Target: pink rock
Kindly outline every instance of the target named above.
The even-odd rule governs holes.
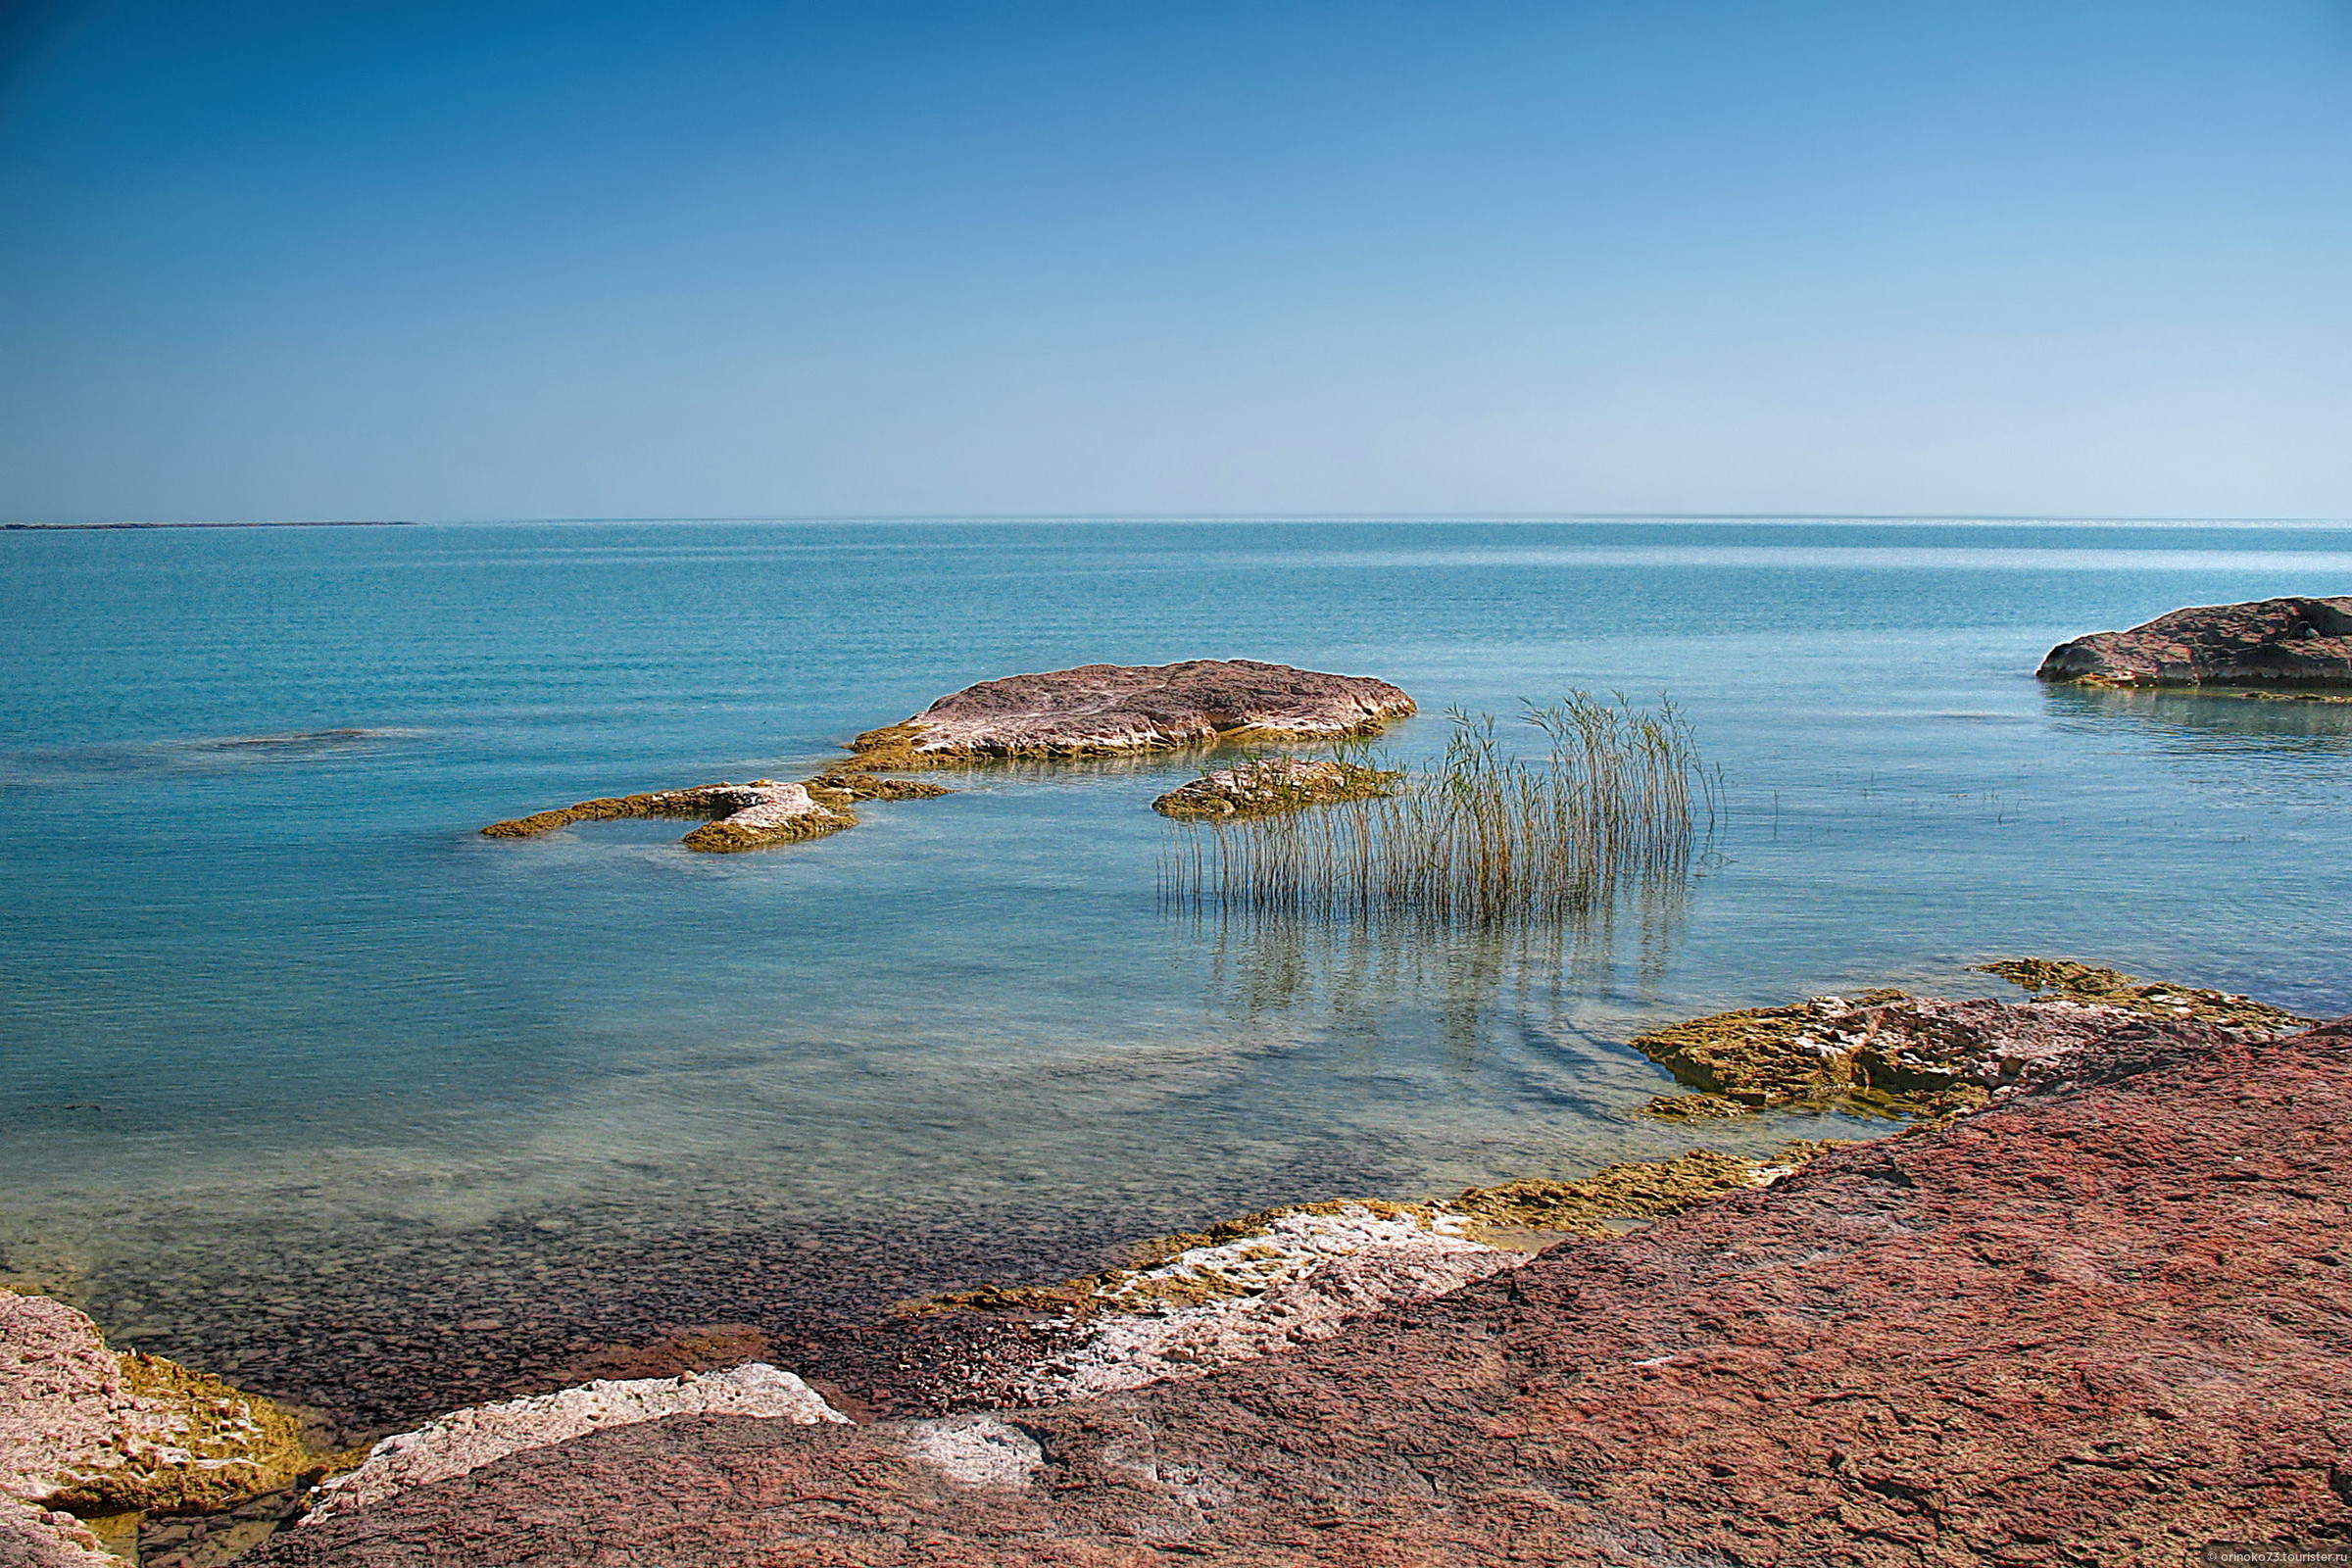
[[[2352,684],[2352,597],[2295,598],[2178,610],[2128,631],[2094,633],[2058,646],[2046,657],[2037,673],[2041,679],[2115,685],[2230,685]]]
[[[898,750],[918,758],[1102,755],[1161,750],[1240,737],[1341,737],[1375,733],[1386,719],[1413,713],[1415,702],[1397,687],[1378,679],[1325,673],[1250,661],[1201,660],[1157,666],[1095,665],[986,681],[950,695],[902,724],[859,736],[856,748],[863,756]]]

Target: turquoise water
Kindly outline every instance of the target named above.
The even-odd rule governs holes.
[[[2041,689],[2031,672],[2053,642],[2190,604],[2352,590],[2352,528],[1827,522],[1480,524],[601,524],[0,534],[0,1239],[19,1277],[54,1276],[97,1302],[138,1279],[158,1212],[233,1225],[475,1227],[579,1202],[648,1231],[734,1212],[967,1219],[1088,1207],[1115,1234],[1332,1190],[1410,1194],[1711,1143],[1750,1149],[1823,1127],[1802,1117],[1687,1132],[1633,1115],[1661,1077],[1619,1042],[1644,1022],[1880,981],[1999,994],[1965,965],[1993,955],[2063,954],[2249,993],[2320,1015],[2352,1011],[2345,901],[2352,707]],[[970,682],[1018,670],[1242,656],[1394,679],[1423,705],[1391,745],[1426,756],[1451,704],[1499,710],[1575,686],[1675,695],[1728,791],[1707,871],[1680,906],[1571,953],[1536,934],[1416,945],[1172,918],[1154,886],[1165,826],[1147,807],[1199,761],[980,771],[945,799],[871,807],[855,832],[752,856],[692,856],[670,822],[591,825],[537,841],[483,841],[482,822],[599,794],[814,770],[849,737]],[[171,1320],[166,1286],[117,1313]]]

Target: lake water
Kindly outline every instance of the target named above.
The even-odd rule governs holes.
[[[1669,1083],[1620,1042],[1646,1022],[1880,982],[2001,995],[1966,965],[1996,956],[2064,955],[2250,994],[2318,1015],[2351,1012],[2352,706],[2043,689],[2031,676],[2052,643],[2191,604],[2352,590],[2352,528],[1822,521],[1539,523],[657,523],[0,534],[0,1272],[65,1292],[136,1339],[201,1348],[202,1294],[288,1286],[287,1248],[362,1270],[381,1238],[497,1236],[514,1267],[585,1223],[640,1239],[756,1227],[1081,1228],[1092,1247],[1286,1200],[1352,1193],[1396,1197],[1709,1145],[1746,1150],[1838,1130],[1801,1115],[1688,1130],[1645,1123],[1636,1109]],[[1031,669],[1250,657],[1395,680],[1423,707],[1389,742],[1411,758],[1441,743],[1448,705],[1502,712],[1574,687],[1674,695],[1726,785],[1707,870],[1679,905],[1568,951],[1537,932],[1409,943],[1172,916],[1155,887],[1166,825],[1147,808],[1200,759],[976,771],[943,799],[863,808],[863,826],[814,843],[727,858],[679,849],[686,822],[602,823],[528,842],[480,839],[483,822],[596,795],[815,770],[851,736],[976,680]]]

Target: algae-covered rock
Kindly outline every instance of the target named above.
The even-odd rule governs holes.
[[[1153,800],[1153,808],[1165,815],[1180,817],[1217,817],[1270,813],[1389,793],[1400,774],[1330,758],[1311,760],[1287,756],[1264,759],[1209,772]]]
[[[2188,1018],[2276,1035],[2310,1027],[2316,1021],[2236,994],[2161,982],[2146,982],[2130,974],[2066,959],[2024,958],[1992,961],[1977,966],[2039,997],[2053,997],[2163,1018]]]
[[[1707,1150],[1697,1150],[1667,1160],[1620,1162],[1585,1178],[1568,1181],[1524,1179],[1490,1188],[1467,1190],[1443,1206],[1471,1222],[1466,1234],[1475,1238],[1493,1230],[1529,1231],[1598,1238],[1620,1234],[1638,1223],[1662,1217],[1722,1194],[1758,1185],[1780,1169],[1759,1161]]]
[[[712,818],[680,841],[688,848],[710,853],[736,852],[812,839],[855,826],[858,820],[850,805],[856,800],[922,798],[950,792],[937,785],[880,779],[866,773],[822,774],[805,784],[759,780],[743,785],[728,783],[592,800],[488,825],[480,831],[489,838],[520,838],[551,832],[579,822],[638,818]]]
[[[1972,1110],[2030,1073],[2051,1069],[2073,1052],[2125,1021],[2146,1016],[2210,1023],[2240,1039],[2270,1039],[2308,1024],[2291,1012],[2216,991],[2142,982],[2129,975],[2065,960],[2019,959],[1981,966],[2041,995],[2022,1003],[1912,998],[1897,990],[1874,990],[1852,999],[1827,995],[1787,1006],[1743,1009],[1681,1022],[1638,1036],[1631,1043],[1700,1094],[1656,1097],[1645,1107],[1650,1114],[1678,1120],[1705,1119],[1768,1107],[1794,1107],[1933,1119]]]
[[[238,1390],[215,1377],[143,1352],[112,1352],[89,1317],[54,1298],[0,1292],[0,1496],[88,1514],[166,1510],[214,1511],[285,1486],[322,1461],[304,1445],[296,1416],[266,1397]]]

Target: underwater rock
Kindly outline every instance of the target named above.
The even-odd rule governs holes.
[[[1929,1118],[1973,1109],[2028,1075],[2052,1071],[2075,1050],[2137,1016],[2195,1022],[2213,1039],[2267,1040],[2310,1026],[2311,1019],[2218,991],[2141,982],[2130,975],[2064,960],[2019,959],[1979,966],[2045,996],[2020,1003],[1911,998],[1898,990],[1879,989],[1851,999],[1828,995],[1787,1006],[1743,1009],[1682,1022],[1637,1036],[1631,1044],[1701,1094],[1654,1098],[1645,1108],[1652,1114],[1684,1120],[1736,1114],[1766,1106],[1790,1105]]]
[[[2264,1045],[2213,1035],[2213,1026],[2135,1016],[2075,1052],[2064,1079],[2031,1080],[1986,1109],[1936,1129],[1830,1152],[1765,1189],[1736,1193],[1618,1238],[1562,1247],[1445,1296],[1394,1306],[1326,1339],[1191,1379],[999,1417],[1041,1460],[1027,1487],[961,1487],[908,1450],[921,1435],[906,1422],[843,1428],[697,1416],[596,1434],[273,1541],[257,1561],[274,1568],[601,1561],[722,1568],[777,1563],[1142,1565],[1170,1559],[1249,1565],[1537,1563],[2188,1563],[2214,1540],[2307,1545],[2352,1535],[2341,1445],[2352,1411],[2343,1213],[2352,1200],[2352,1020]]]
[[[858,736],[851,748],[865,765],[904,768],[977,758],[1078,757],[1155,751],[1227,740],[1297,738],[1334,739],[1377,733],[1387,719],[1412,714],[1416,704],[1402,690],[1385,681],[1303,670],[1251,661],[1196,660],[1160,666],[1091,665],[982,682],[942,698],[919,715]]]
[[[1273,812],[1388,793],[1397,773],[1329,759],[1308,760],[1285,756],[1270,758],[1213,770],[1153,800],[1153,809],[1170,816],[1219,816]]]
[[[297,1418],[269,1399],[158,1356],[109,1350],[93,1320],[60,1300],[0,1291],[0,1495],[44,1507],[95,1514],[163,1509],[216,1510],[279,1488],[321,1461],[304,1446]]]
[[[763,1363],[750,1362],[728,1372],[620,1381],[601,1381],[548,1395],[461,1409],[414,1431],[382,1439],[358,1468],[323,1485],[306,1524],[379,1502],[408,1489],[461,1476],[515,1453],[619,1426],[683,1414],[722,1413],[809,1424],[847,1421],[795,1375]]]
[[[2110,685],[2223,685],[2265,686],[2301,683],[2352,686],[2352,597],[2293,598],[2179,610],[2127,631],[2095,633],[2053,648],[2036,672],[2041,679]]]

